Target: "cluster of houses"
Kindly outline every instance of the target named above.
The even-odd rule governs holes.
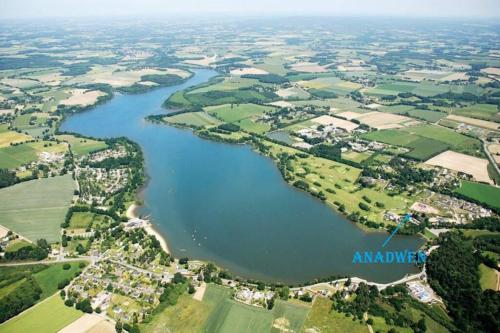
[[[275,296],[275,293],[269,290],[255,290],[247,287],[244,287],[237,289],[237,290],[234,296],[234,299],[249,305],[253,305],[261,307],[264,305]]]
[[[122,189],[126,186],[129,179],[130,171],[128,168],[120,168],[107,170],[103,168],[92,168],[86,165],[84,168],[76,167],[75,173],[80,185],[80,196],[79,200],[84,203],[89,204],[97,203],[97,204],[102,205],[106,199],[106,198]]]

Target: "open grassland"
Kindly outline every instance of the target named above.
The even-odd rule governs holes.
[[[23,133],[19,133],[14,131],[3,131],[5,132],[0,132],[0,148],[4,147],[8,147],[10,144],[19,143],[31,140],[33,138],[32,137]]]
[[[488,206],[494,207],[500,209],[500,188],[494,186],[468,181],[462,181],[460,187],[454,191],[469,198],[490,205]]]
[[[233,122],[261,115],[265,113],[274,111],[276,109],[274,107],[258,105],[256,104],[247,104],[233,105],[225,104],[217,106],[209,107],[205,109],[208,113],[225,122]]]
[[[53,333],[58,331],[77,319],[83,315],[82,312],[64,305],[63,301],[59,295],[54,295],[37,305],[23,312],[19,315],[8,321],[0,325],[0,331],[4,333],[34,332],[41,333]]]
[[[206,127],[214,126],[218,125],[222,123],[221,121],[215,118],[204,112],[191,112],[187,113],[183,113],[172,116],[162,118],[168,123],[183,125],[199,127],[208,126]]]
[[[453,114],[463,116],[492,121],[500,122],[500,116],[499,111],[497,105],[491,104],[474,104],[469,106],[461,108],[455,109],[453,110]]]
[[[489,289],[497,291],[499,286],[498,285],[498,281],[499,273],[494,269],[482,264],[479,265],[480,282],[481,288],[484,290]]]
[[[75,186],[74,182],[70,175],[41,179],[25,182],[9,187],[0,190],[0,214],[2,217],[2,225],[16,232],[33,241],[43,238],[50,242],[57,242],[60,238],[60,225],[64,220],[65,215],[69,207]]]
[[[94,140],[86,138],[82,138],[71,135],[59,135],[55,138],[69,143],[72,153],[76,156],[80,156],[85,155],[89,153],[107,148],[106,142]]]
[[[64,143],[58,143],[46,141],[40,141],[36,142],[30,142],[2,148],[0,148],[0,168],[17,168],[25,164],[38,160],[39,156],[38,155],[43,152],[58,153],[63,153],[67,151],[67,145]]]
[[[332,301],[326,298],[316,297],[311,310],[309,313],[305,322],[303,332],[339,333],[347,332],[358,333],[369,333],[367,325],[359,323],[359,321],[353,321],[351,317],[347,317],[343,314],[335,311],[331,311]]]

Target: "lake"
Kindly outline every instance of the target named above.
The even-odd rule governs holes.
[[[141,213],[150,214],[156,227],[165,237],[174,256],[211,261],[243,277],[277,282],[298,283],[334,274],[355,276],[378,282],[387,282],[399,279],[408,273],[418,272],[415,266],[397,264],[375,265],[353,265],[352,260],[354,251],[378,251],[388,235],[384,233],[366,233],[307,193],[299,191],[284,182],[273,161],[254,152],[250,146],[219,143],[199,138],[190,131],[161,124],[153,124],[144,120],[147,115],[165,112],[160,106],[168,96],[181,89],[207,81],[217,73],[210,70],[197,70],[196,75],[183,84],[174,87],[160,88],[143,94],[131,95],[117,95],[110,101],[91,110],[67,117],[60,129],[100,138],[125,136],[138,143],[144,151],[146,171],[150,179],[143,192],[145,203]],[[419,237],[395,236],[384,250],[417,249],[423,242]]]

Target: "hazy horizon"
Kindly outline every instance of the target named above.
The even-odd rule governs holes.
[[[500,12],[500,1],[494,0],[442,0],[437,3],[432,0],[381,0],[377,1],[365,0],[350,1],[346,0],[332,0],[328,1],[314,0],[305,1],[301,0],[289,0],[285,2],[277,0],[257,0],[249,2],[236,2],[228,0],[217,0],[208,2],[196,0],[171,1],[151,0],[136,1],[132,0],[90,0],[83,2],[56,0],[41,1],[33,0],[20,0],[16,1],[1,1],[0,6],[0,18],[6,19],[100,17],[149,16],[192,15],[209,15],[266,16],[278,15],[309,16],[377,16],[467,18],[498,17]]]

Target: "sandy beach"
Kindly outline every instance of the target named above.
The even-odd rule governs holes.
[[[152,235],[156,237],[160,243],[161,247],[166,253],[170,253],[167,243],[165,239],[159,232],[154,229],[153,225],[149,222],[148,222],[144,229],[145,230],[147,234]],[[134,218],[139,218],[136,213],[138,206],[134,202],[127,210],[126,214],[127,218],[131,219]]]

